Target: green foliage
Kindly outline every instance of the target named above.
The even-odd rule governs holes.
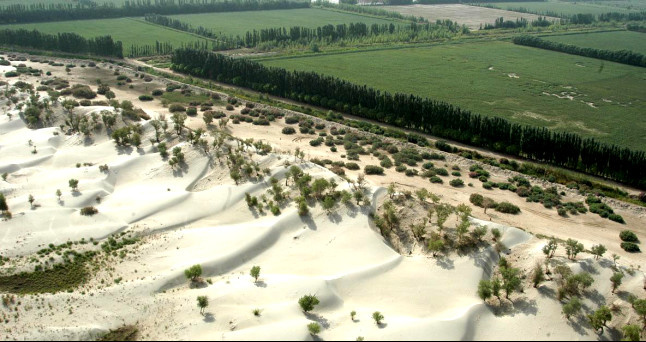
[[[315,306],[319,304],[320,302],[318,298],[314,295],[307,295],[300,297],[298,301],[299,305],[304,312],[308,312],[313,310]]]
[[[641,331],[640,327],[634,324],[627,324],[629,325],[625,325],[621,328],[623,336],[624,336],[623,341],[640,341],[640,337]]]
[[[307,327],[310,334],[315,336],[320,333],[321,329],[321,327],[318,323],[314,322],[308,324]]]
[[[545,254],[548,259],[553,257],[556,250],[557,250],[558,246],[557,240],[553,238],[548,241],[548,242],[542,249],[543,253]]]
[[[588,315],[587,316],[593,329],[603,332],[603,328],[605,327],[607,321],[612,320],[612,315],[610,310],[606,305],[602,306],[593,313]]]
[[[92,216],[98,213],[98,209],[92,206],[85,206],[87,207],[83,207],[80,211],[80,214],[84,216]]]
[[[623,249],[628,252],[634,253],[636,252],[640,252],[640,248],[637,244],[630,242],[622,242],[620,245],[622,249]]]
[[[198,279],[202,274],[202,268],[200,264],[196,264],[185,270],[184,273],[185,277],[193,282],[198,280]]]
[[[70,179],[68,182],[69,187],[74,191],[78,191],[78,187],[79,181],[76,179]]]
[[[203,314],[204,310],[209,304],[208,297],[206,296],[198,296],[197,299],[197,305],[199,309],[200,307],[200,314],[204,315]]]
[[[9,210],[9,208],[7,204],[6,199],[4,195],[5,194],[0,193],[0,211],[5,211]]]
[[[639,240],[637,236],[633,231],[628,230],[624,230],[620,232],[620,239],[625,242],[632,242],[636,243],[640,241]]]
[[[382,322],[384,318],[383,313],[382,315],[379,311],[375,311],[374,313],[373,311],[372,317],[375,322],[377,325],[381,325]]]
[[[607,250],[605,246],[601,244],[597,244],[599,245],[593,245],[591,249],[591,254],[595,255],[595,259],[598,259],[603,256],[603,255]]]
[[[460,178],[455,178],[450,181],[449,184],[454,187],[460,187],[464,186],[464,184],[463,180],[459,179]]]
[[[532,272],[532,281],[534,288],[537,288],[540,283],[544,281],[545,281],[545,275],[542,268],[541,264],[537,263],[534,268]]]
[[[562,312],[566,317],[568,320],[572,316],[576,315],[577,314],[581,311],[582,305],[580,299],[577,297],[572,297],[567,303],[563,304],[562,308]]]
[[[519,207],[515,205],[505,201],[506,202],[501,202],[496,205],[495,210],[504,213],[512,214],[516,214],[520,213],[520,209]]]
[[[479,297],[484,301],[485,301],[491,297],[493,293],[492,292],[492,285],[490,281],[488,280],[480,280],[478,286],[477,292]]]
[[[364,167],[364,171],[366,175],[383,175],[384,171],[385,170],[381,167],[374,165],[367,165]]]
[[[584,251],[584,247],[582,243],[580,243],[576,240],[572,239],[568,239],[566,242],[565,247],[568,258],[573,260],[577,258],[576,257],[580,252]]]
[[[520,270],[516,268],[508,267],[501,267],[500,271],[502,278],[502,289],[504,289],[506,294],[506,298],[509,298],[510,294],[511,294],[515,291],[519,291],[521,288]]]
[[[255,279],[253,280],[257,282],[258,279],[260,274],[260,270],[261,270],[260,266],[253,266],[250,271],[250,275]]]
[[[125,325],[114,330],[110,330],[109,332],[97,339],[97,341],[137,341],[139,336],[139,328],[135,325]]]
[[[622,280],[624,276],[625,275],[621,272],[616,272],[611,276],[610,280],[612,284],[612,293],[614,293],[618,287],[622,284]]]

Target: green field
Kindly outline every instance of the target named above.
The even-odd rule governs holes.
[[[200,38],[190,34],[147,23],[142,19],[120,18],[118,19],[86,20],[23,24],[7,25],[0,25],[0,29],[17,29],[22,28],[39,30],[40,32],[54,34],[64,32],[74,32],[88,38],[104,35],[111,35],[113,39],[122,41],[124,48],[124,56],[129,53],[131,44],[138,45],[155,44],[156,41],[164,42],[168,42],[178,47],[182,42],[190,42],[201,40]]]
[[[560,43],[575,45],[582,47],[593,48],[605,50],[630,50],[639,53],[646,54],[646,34],[637,32],[627,31],[617,31],[613,32],[587,33],[564,35],[540,37],[543,39]]]
[[[169,16],[172,18],[177,19],[190,24],[195,27],[202,26],[227,35],[242,35],[251,30],[258,29],[280,27],[302,26],[313,28],[329,24],[337,24],[362,22],[368,24],[386,24],[394,22],[387,20],[354,14],[337,12],[328,10],[311,8],[307,9],[276,10],[268,11],[256,11],[179,15]]]
[[[646,69],[501,42],[438,45],[434,46],[320,55],[308,57],[283,57],[259,59],[264,65],[300,70],[310,70],[343,78],[355,83],[393,92],[411,93],[448,102],[481,114],[501,116],[514,122],[574,132],[603,141],[646,150],[646,105],[644,97],[646,86]]]
[[[586,14],[592,14],[596,15],[611,12],[627,13],[640,11],[646,9],[646,3],[633,0],[625,1],[620,0],[616,1],[600,1],[578,2],[563,2],[557,1],[535,2],[506,2],[490,3],[493,7],[501,9],[512,10],[520,8],[524,8],[533,13],[546,14],[544,13],[551,12],[563,15]]]
[[[8,6],[18,4],[29,6],[29,5],[40,4],[69,4],[76,5],[79,1],[65,0],[0,0],[0,6]],[[122,6],[126,0],[100,0],[96,1],[92,1],[100,5],[107,3],[111,3],[117,6]]]

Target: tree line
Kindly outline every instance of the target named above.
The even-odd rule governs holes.
[[[404,15],[398,12],[386,10],[380,7],[364,6],[360,6],[353,4],[349,4],[341,2],[338,4],[334,4],[327,1],[318,0],[312,4],[318,7],[327,8],[344,11],[365,14],[387,18],[404,20],[418,22],[427,22],[426,18],[420,17],[416,17],[412,15]]]
[[[494,29],[503,28],[507,29],[514,28],[524,28],[528,27],[530,23],[527,19],[523,18],[518,18],[514,21],[509,20],[505,21],[503,17],[500,17],[495,20],[494,24],[489,24],[487,23],[484,27],[484,29]],[[531,21],[531,27],[546,27],[551,26],[553,22],[546,19],[546,18],[539,16],[539,18],[535,20]]]
[[[280,68],[266,67],[259,63],[244,59],[237,59],[204,51],[189,49],[177,49],[172,56],[172,70],[249,88],[266,93],[352,114],[361,117],[405,128],[412,129],[476,146],[483,147],[537,161],[544,162],[612,179],[646,189],[646,153],[599,142],[591,138],[584,139],[575,134],[564,132],[554,132],[545,128],[515,124],[498,117],[481,116],[444,102],[408,94],[383,92],[364,85],[360,86],[340,79],[311,72],[291,71]]]
[[[143,16],[149,13],[155,13],[168,15],[173,14],[182,14],[216,12],[249,11],[307,8],[311,5],[308,1],[286,0],[229,0],[225,1],[213,0],[208,1],[164,0],[156,0],[155,2],[147,1],[132,2],[127,0],[123,7],[118,7],[111,3],[106,3],[101,5],[80,3],[75,5],[71,4],[33,4],[28,6],[19,4],[7,6],[0,8],[0,24],[59,21],[90,19],[100,19]]]
[[[628,23],[626,27],[627,30],[632,31],[644,33],[646,33],[646,25],[638,23]]]
[[[257,30],[248,31],[242,36],[223,35],[201,26],[196,28],[179,20],[155,14],[146,16],[145,20],[153,23],[196,34],[214,40],[214,50],[232,49],[243,47],[252,48],[264,43],[293,43],[303,45],[307,45],[313,42],[329,43],[349,39],[356,39],[388,35],[395,35],[400,41],[410,41],[419,36],[428,37],[423,33],[438,32],[442,31],[447,34],[439,34],[443,37],[451,36],[459,32],[466,33],[470,32],[466,26],[461,26],[449,20],[439,21],[435,23],[419,23],[411,22],[407,25],[383,24],[376,24],[354,23],[333,25],[329,24],[315,28],[309,28],[300,26],[268,28]]]
[[[111,36],[103,36],[87,39],[75,33],[59,33],[54,35],[50,34],[42,33],[36,30],[17,29],[19,30],[4,29],[0,31],[0,44],[5,45],[25,47],[42,50],[60,51],[70,53],[90,54],[123,58],[122,42],[113,40]]]
[[[537,37],[524,35],[512,38],[512,42],[515,44],[528,46],[555,51],[576,55],[606,60],[635,66],[646,67],[646,56],[642,54],[627,50],[620,50],[616,51],[595,49],[560,43],[544,40]]]

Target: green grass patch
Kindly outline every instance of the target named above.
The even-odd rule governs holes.
[[[154,45],[156,41],[163,42],[167,42],[178,48],[182,43],[187,43],[202,40],[200,38],[190,34],[147,23],[143,19],[125,18],[118,19],[84,20],[7,25],[0,25],[0,29],[18,29],[22,28],[31,30],[35,29],[41,32],[52,34],[67,32],[74,32],[86,38],[91,38],[104,35],[111,35],[114,40],[122,41],[124,50],[124,55],[129,55],[131,45]]]
[[[249,31],[257,30],[267,28],[300,26],[314,28],[330,24],[335,25],[361,22],[370,25],[374,23],[379,24],[386,24],[393,23],[394,21],[355,14],[339,12],[321,9],[308,8],[306,9],[274,10],[270,11],[255,11],[180,15],[174,15],[169,17],[188,23],[194,27],[202,26],[215,32],[220,32],[227,35],[242,35]]]
[[[52,268],[41,271],[27,272],[6,276],[0,276],[0,292],[6,292],[20,294],[49,293],[54,293],[73,289],[83,284],[89,278],[89,272],[85,264],[85,260],[80,260],[69,263],[57,264]]]
[[[282,67],[292,70],[309,70],[342,78],[360,84],[391,92],[409,93],[444,101],[484,115],[499,116],[516,123],[540,126],[562,131],[575,132],[585,137],[593,137],[602,141],[639,149],[646,149],[646,121],[641,117],[646,108],[642,93],[646,86],[646,69],[544,50],[515,45],[505,42],[469,43],[447,44],[409,48],[355,51],[348,53],[326,54],[258,59],[265,65]]]
[[[559,35],[541,37],[541,39],[547,40],[560,43],[573,45],[581,47],[615,51],[620,50],[627,50],[642,54],[646,54],[646,34],[632,31],[614,31],[612,32],[584,33],[577,34]]]
[[[646,4],[635,0],[619,0],[615,1],[595,1],[585,2],[581,1],[575,2],[550,1],[540,2],[506,2],[490,3],[493,7],[508,10],[515,10],[521,8],[533,13],[544,14],[550,12],[559,15],[568,16],[578,14],[592,14],[597,15],[610,12],[629,13],[634,12],[638,12],[645,9]]]
[[[138,339],[139,331],[138,327],[134,325],[126,325],[114,330],[109,330],[111,331],[96,340],[98,341],[135,341]]]

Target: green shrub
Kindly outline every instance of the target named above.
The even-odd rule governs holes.
[[[385,170],[381,167],[374,165],[366,165],[364,168],[364,170],[365,174],[370,175],[383,175],[384,171]]]
[[[345,163],[345,167],[349,170],[359,170],[360,168],[360,167],[357,163],[351,162],[347,162],[349,163]]]
[[[163,95],[164,91],[160,89],[156,89],[152,91],[152,95],[155,96],[159,96]]]
[[[154,98],[152,96],[148,95],[140,95],[139,98],[140,101],[152,101]]]
[[[620,239],[625,242],[631,242],[635,243],[639,241],[637,235],[633,232],[629,230],[625,230],[621,232],[620,233]]]
[[[625,222],[622,216],[617,214],[613,214],[615,213],[608,215],[608,219],[612,220],[613,221],[623,224],[625,224]]]
[[[452,179],[449,183],[451,186],[456,187],[460,187],[464,186],[464,182],[461,179],[457,178],[456,179]]]
[[[447,170],[443,168],[438,168],[434,169],[437,175],[444,176],[448,176],[449,174]]]
[[[621,248],[628,252],[640,252],[640,249],[638,245],[634,243],[630,242],[622,242],[621,244]]]
[[[186,114],[192,116],[196,116],[197,114],[197,108],[195,107],[188,107],[186,110]]]
[[[431,177],[430,178],[430,182],[433,183],[443,183],[442,179],[437,176],[433,176]]]
[[[500,212],[505,213],[512,214],[516,214],[520,212],[520,208],[517,206],[505,201],[505,202],[498,203],[495,209]]]
[[[172,104],[169,106],[169,110],[171,113],[178,112],[185,112],[186,110],[186,109],[183,105],[179,104]]]
[[[16,72],[14,71],[9,71],[4,74],[4,76],[8,78],[12,77],[16,77],[20,75]]]
[[[482,207],[484,198],[485,197],[481,195],[476,193],[474,193],[470,195],[470,202],[475,205],[479,207]]]
[[[296,132],[294,128],[292,127],[285,127],[282,129],[282,133],[288,135],[295,134]]]
[[[88,206],[83,208],[80,210],[81,215],[88,216],[92,216],[98,213],[98,209],[92,206]]]

